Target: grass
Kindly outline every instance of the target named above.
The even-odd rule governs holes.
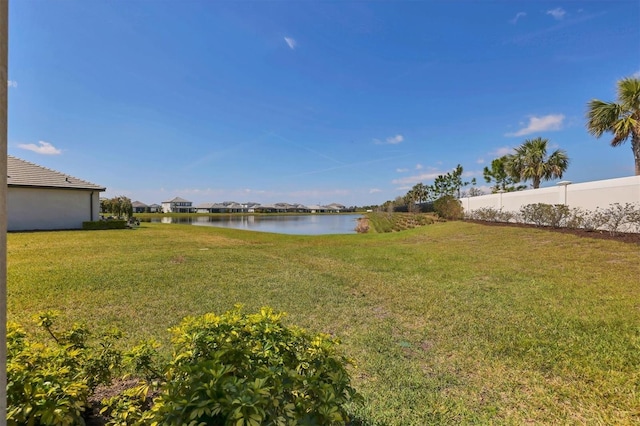
[[[82,321],[99,330],[115,326],[127,331],[129,344],[151,336],[167,344],[167,329],[186,315],[225,311],[240,301],[252,312],[265,305],[289,313],[288,322],[316,331],[329,332],[342,338],[344,350],[359,363],[353,374],[356,388],[366,397],[364,406],[353,409],[364,424],[382,425],[499,423],[624,424],[640,422],[640,256],[638,246],[526,228],[493,227],[461,222],[447,222],[393,233],[317,236],[278,235],[218,228],[143,223],[137,230],[126,230],[13,233],[8,235],[8,318],[26,325],[34,314],[51,308],[62,312],[61,322]]]

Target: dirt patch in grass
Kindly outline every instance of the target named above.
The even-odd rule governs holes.
[[[472,220],[468,220],[468,222],[489,226],[508,227],[515,227],[539,229],[557,233],[572,234],[580,237],[596,239],[612,240],[632,244],[636,244],[640,245],[640,233],[620,233],[612,234],[607,231],[590,231],[582,229],[562,228],[542,227],[534,226],[536,225],[499,222],[489,222]]]
[[[135,387],[138,383],[138,379],[126,379],[128,380],[118,379],[120,380],[115,380],[109,385],[101,385],[97,387],[93,395],[89,399],[91,409],[85,413],[85,421],[87,426],[101,426],[106,424],[107,418],[100,414],[101,401],[118,395],[128,389]]]
[[[109,419],[101,414],[100,410],[102,407],[102,401],[119,395],[125,391],[140,385],[140,380],[135,378],[130,378],[128,379],[115,379],[108,385],[99,385],[89,399],[90,408],[84,413],[84,418],[86,426],[102,426],[106,425]],[[145,409],[149,409],[151,406],[153,398],[157,396],[157,393],[153,393],[148,395],[145,401]]]

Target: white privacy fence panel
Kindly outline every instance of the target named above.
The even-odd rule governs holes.
[[[522,206],[529,204],[541,203],[552,204],[565,204],[572,208],[578,207],[587,210],[594,210],[599,207],[606,208],[612,204],[640,203],[640,175],[628,177],[564,185],[559,185],[552,187],[489,195],[461,198],[462,206],[467,212],[482,208],[491,208],[506,211],[519,211]]]

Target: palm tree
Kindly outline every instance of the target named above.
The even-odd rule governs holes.
[[[634,77],[623,78],[618,83],[617,102],[606,102],[595,99],[589,101],[587,115],[587,128],[590,133],[598,138],[605,132],[610,132],[614,135],[610,145],[615,147],[624,143],[627,139],[631,138],[631,146],[635,160],[635,174],[640,176],[640,78]]]
[[[413,192],[415,196],[416,201],[420,204],[427,200],[428,196],[428,191],[427,186],[426,186],[422,183],[417,183],[412,189]]]
[[[515,153],[507,156],[507,169],[510,175],[518,181],[525,181],[531,179],[532,183],[534,189],[538,188],[542,180],[548,180],[562,177],[569,164],[569,159],[565,151],[560,149],[555,150],[551,155],[547,156],[547,149],[548,139],[538,138],[527,140],[520,146],[515,149]]]

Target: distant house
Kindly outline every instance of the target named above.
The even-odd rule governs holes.
[[[104,187],[11,156],[7,157],[7,227],[8,231],[37,230],[81,229],[84,221],[94,221],[99,219],[100,207],[99,200],[101,192],[105,191]]]
[[[215,204],[213,203],[203,203],[199,204],[195,207],[196,213],[213,213],[213,211]]]
[[[133,201],[132,204],[133,213],[144,213],[149,211],[149,206],[139,201]]]
[[[162,211],[162,206],[158,204],[154,203],[154,204],[149,205],[149,211],[150,213],[154,213]]]
[[[177,197],[169,201],[162,201],[162,213],[190,213],[195,211],[195,209],[192,205],[192,202],[181,198]]]
[[[315,205],[309,205],[308,208],[310,213],[322,213],[326,212],[326,208],[325,206]]]
[[[333,203],[326,206],[326,210],[330,212],[338,212],[338,213],[345,210],[346,208],[345,206],[337,203]]]

